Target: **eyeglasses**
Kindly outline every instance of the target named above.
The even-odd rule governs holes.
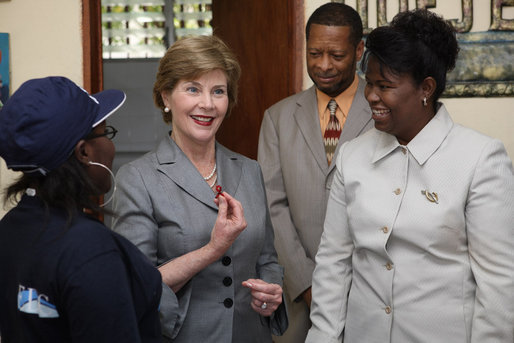
[[[104,136],[111,140],[113,139],[118,131],[118,130],[114,128],[115,127],[109,125],[105,127],[104,133],[96,133],[92,132],[85,137],[86,140],[94,139],[100,137],[104,137]]]

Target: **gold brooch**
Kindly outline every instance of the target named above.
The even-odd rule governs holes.
[[[433,192],[429,192],[428,190],[422,190],[421,193],[431,202],[438,204],[438,197],[437,193]]]

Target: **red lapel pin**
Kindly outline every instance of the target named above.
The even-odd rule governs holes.
[[[222,187],[219,185],[217,185],[216,188],[217,193],[215,197],[216,198],[218,198],[220,195],[223,196],[222,191]]]

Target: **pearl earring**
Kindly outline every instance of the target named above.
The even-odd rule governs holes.
[[[170,111],[171,110],[167,107],[165,107],[164,110],[164,112],[169,113]]]
[[[426,107],[427,107],[427,99],[428,98],[424,97],[423,102],[423,106]]]

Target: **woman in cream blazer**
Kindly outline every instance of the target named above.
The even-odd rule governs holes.
[[[390,26],[375,29],[368,37],[365,60],[367,84],[365,94],[372,110],[376,128],[342,146],[336,162],[336,171],[329,199],[324,229],[313,275],[313,303],[311,317],[313,325],[307,337],[308,343],[327,342],[431,342],[474,343],[495,342],[512,343],[514,339],[514,180],[512,164],[501,142],[453,123],[444,105],[435,101],[444,89],[446,71],[454,66],[457,53],[457,44],[453,30],[440,18],[425,10],[399,13]]]

